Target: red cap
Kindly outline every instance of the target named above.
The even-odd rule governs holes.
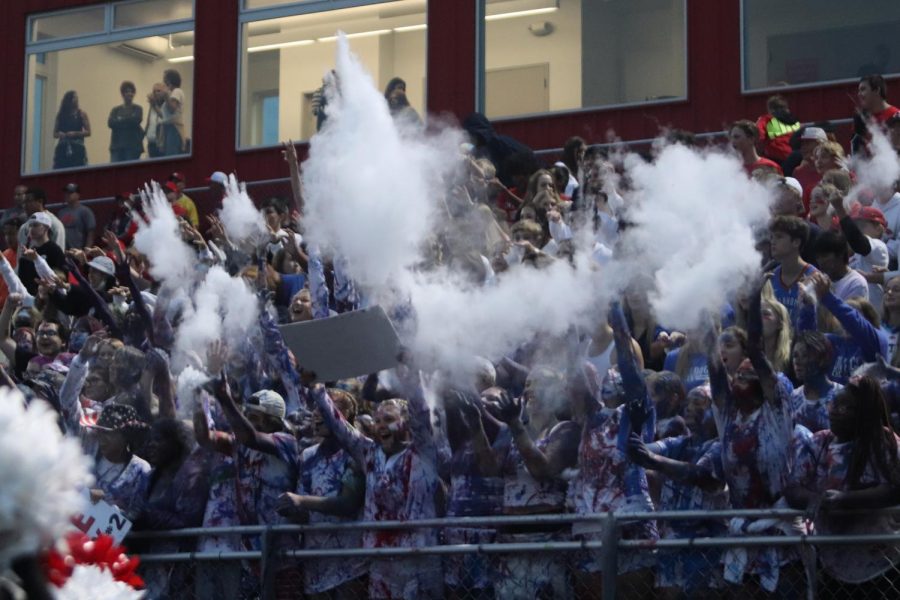
[[[178,189],[176,184],[172,181],[168,181],[164,186],[166,190],[173,192],[178,193]]]
[[[877,223],[886,228],[887,228],[887,222],[881,210],[872,206],[860,206],[850,215],[854,220],[863,220]]]

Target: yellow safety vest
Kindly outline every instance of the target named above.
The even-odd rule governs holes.
[[[769,139],[773,139],[787,134],[791,134],[800,129],[801,126],[799,122],[792,125],[787,125],[776,118],[773,117],[766,125],[766,133]]]

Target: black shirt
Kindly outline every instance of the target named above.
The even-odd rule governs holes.
[[[64,251],[53,241],[49,241],[35,249],[37,254],[44,257],[51,269],[58,270],[65,270],[66,263]],[[33,295],[36,293],[38,285],[37,281],[38,275],[34,262],[22,257],[18,264],[18,274],[28,292]]]

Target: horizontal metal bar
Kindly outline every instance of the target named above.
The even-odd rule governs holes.
[[[213,561],[260,560],[262,554],[258,551],[236,551],[232,552],[204,552],[141,554],[139,559],[142,563],[165,562],[165,563],[178,562]]]
[[[521,525],[562,525],[595,521],[599,524],[608,517],[608,512],[582,515],[570,514],[470,517],[431,519],[408,521],[366,521],[304,525],[242,526],[215,528],[189,528],[177,530],[150,532],[137,532],[130,534],[129,539],[160,539],[194,537],[212,535],[258,535],[267,530],[276,533],[308,533],[338,531],[404,530],[447,527],[498,528]],[[677,521],[692,520],[711,521],[735,518],[773,518],[787,520],[805,516],[803,511],[788,509],[737,509],[716,511],[669,511],[634,513],[615,513],[617,524],[626,524],[636,521]],[[863,514],[871,515],[872,511],[855,510],[851,511],[836,511],[832,514],[850,516]],[[877,511],[883,515],[900,514],[900,506]]]
[[[481,554],[514,554],[544,552],[572,552],[584,550],[600,550],[604,547],[601,541],[579,541],[440,545],[417,547],[398,547],[292,550],[280,552],[281,556],[297,558],[363,558]],[[797,546],[892,544],[900,545],[900,534],[872,535],[753,536],[745,537],[697,538],[650,540],[620,540],[617,547],[621,550],[647,550],[668,549]],[[260,560],[261,552],[243,552],[209,552],[141,554],[141,562],[170,562],[232,560]]]

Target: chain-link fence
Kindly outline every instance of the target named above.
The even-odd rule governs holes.
[[[126,541],[130,548],[148,548],[140,554],[150,598],[244,599],[263,598],[440,598],[482,600],[654,598],[765,598],[881,599],[900,598],[900,538],[892,524],[900,509],[880,512],[846,513],[833,517],[830,533],[817,532],[801,512],[788,510],[675,512],[440,519],[410,522],[351,523],[307,526],[243,527],[135,533]],[[241,550],[193,551],[196,539],[215,535]],[[418,547],[391,545],[400,534],[415,531],[434,541]],[[361,547],[362,532],[372,532],[376,547]],[[632,535],[635,531],[659,530],[658,540]],[[181,551],[152,551],[166,545]]]

